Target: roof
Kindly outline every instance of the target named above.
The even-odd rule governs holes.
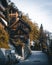
[[[20,18],[18,22],[20,22],[26,26],[29,30],[30,32],[31,30],[30,25],[21,18]]]
[[[31,30],[30,25],[28,25],[28,23],[23,20],[24,19],[19,18],[19,21],[15,22],[15,18],[13,18],[10,23],[10,28],[14,26],[16,26],[15,30],[16,28],[16,31],[20,30],[24,30],[22,31],[25,32],[25,30],[21,28],[23,28],[23,24],[27,29],[28,27],[29,33]],[[20,23],[19,27],[18,24],[18,23]]]
[[[28,34],[28,31],[25,30],[19,26],[18,28],[17,26],[16,33],[19,29],[20,30],[26,34]]]

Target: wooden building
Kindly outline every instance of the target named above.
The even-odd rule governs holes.
[[[10,41],[12,45],[16,48],[16,52],[20,55],[25,59],[30,53],[30,48],[29,43],[30,45],[29,38],[29,34],[31,30],[30,25],[29,27],[28,23],[25,22],[21,17],[21,15],[19,18],[19,10],[14,8],[14,7],[10,6],[11,7],[13,7],[9,9],[11,10],[9,10],[10,12],[9,13],[10,21],[9,28],[10,32],[9,30],[10,37]]]
[[[10,28],[9,29],[10,31],[9,33],[10,33],[10,41],[12,43],[12,45],[14,45],[17,50],[17,52],[19,55],[23,56],[24,59],[24,56],[25,56],[25,59],[30,54],[30,47],[29,46],[30,43],[29,43],[29,34],[31,30],[30,26],[28,25],[28,23],[26,23],[22,18],[18,18],[18,13],[16,12],[15,13],[12,13],[8,15],[10,16]],[[27,54],[25,55],[25,52],[26,52]],[[18,50],[20,50],[19,52]],[[26,48],[26,51],[25,51]],[[27,51],[27,52],[26,51]]]
[[[9,6],[7,0],[1,0],[0,3],[1,6],[0,7],[1,11],[0,9],[0,22],[5,26],[3,27],[7,28],[6,32],[7,30],[10,37],[9,38],[10,45],[14,46],[17,53],[23,57],[24,59],[31,53],[30,48],[29,35],[29,34],[31,30],[30,26],[27,24],[29,23],[27,23],[21,18],[22,16],[19,10],[14,6],[13,5],[15,4],[11,3]]]
[[[6,19],[6,9],[8,8],[8,4],[7,0],[0,0],[0,17],[1,17],[5,19]]]

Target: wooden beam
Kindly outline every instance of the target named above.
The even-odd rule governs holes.
[[[18,22],[19,18],[17,18],[17,20],[9,27],[12,27]]]
[[[0,11],[0,17],[7,21],[7,19],[6,19],[4,14]]]
[[[7,21],[0,17],[1,21],[1,22],[5,27],[8,26]]]

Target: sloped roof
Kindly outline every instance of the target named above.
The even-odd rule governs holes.
[[[23,19],[19,18],[19,21],[16,22],[16,23],[14,22],[16,20],[13,18],[12,20],[13,20],[13,22],[11,21],[11,23],[10,23],[10,29],[11,29],[11,25],[13,25],[12,27],[14,26],[16,26],[16,29],[15,29],[17,32],[18,30],[22,30],[23,32],[27,33],[27,31],[24,30],[23,27],[21,27],[22,24],[27,28],[29,29],[29,33],[31,31],[30,25],[28,25],[28,23],[26,22]],[[20,23],[20,26],[18,26],[18,23]],[[14,19],[14,20],[13,20]],[[15,24],[14,23],[15,23]],[[14,24],[14,25],[13,24]]]
[[[20,30],[26,34],[28,34],[28,32],[24,30],[24,29],[19,26],[18,28],[17,26],[16,33],[19,29]]]
[[[21,18],[20,18],[18,22],[20,22],[26,26],[29,30],[30,32],[31,30],[30,25]]]

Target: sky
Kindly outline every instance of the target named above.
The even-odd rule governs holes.
[[[14,2],[18,9],[24,13],[24,14],[28,14],[30,19],[31,19],[33,23],[34,23],[34,22],[38,24],[39,28],[42,23],[44,30],[46,30],[52,32],[52,0],[12,0],[10,1]]]

